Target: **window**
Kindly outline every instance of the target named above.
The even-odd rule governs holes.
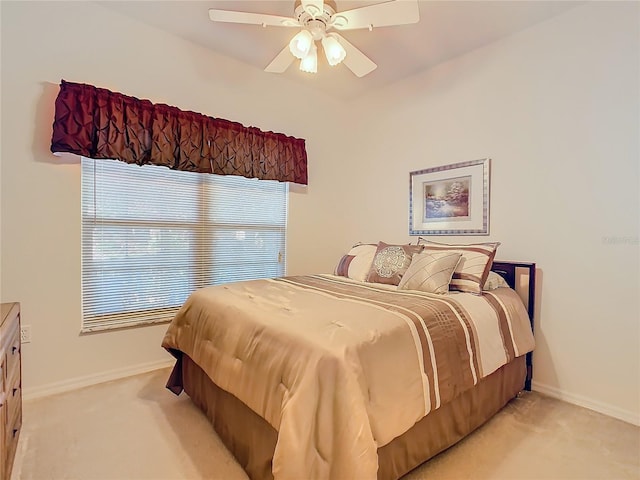
[[[83,332],[169,321],[193,290],[206,286],[242,280],[281,276],[285,274],[285,251],[288,187],[287,183],[170,170],[164,167],[131,165],[119,161],[82,158],[82,284]]]

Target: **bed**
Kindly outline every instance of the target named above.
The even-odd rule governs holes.
[[[466,293],[435,295],[332,275],[316,275],[257,280],[206,288],[193,293],[168,328],[162,344],[177,359],[166,386],[176,394],[184,390],[210,420],[221,439],[252,479],[300,479],[304,478],[397,479],[475,430],[530,384],[535,275],[535,263],[492,262],[492,270],[503,276],[512,288],[498,288],[480,295]]]

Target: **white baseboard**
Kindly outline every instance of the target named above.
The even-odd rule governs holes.
[[[640,416],[638,413],[626,410],[604,403],[600,402],[578,395],[566,392],[560,389],[534,381],[532,383],[532,390],[542,393],[554,398],[599,412],[608,416],[613,417],[634,425],[640,426]]]
[[[23,389],[23,400],[29,400],[78,389],[84,387],[145,373],[155,370],[170,367],[176,362],[173,358],[163,360],[139,364],[122,368],[85,376],[73,378],[37,387]]]

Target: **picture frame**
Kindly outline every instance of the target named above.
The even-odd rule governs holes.
[[[409,235],[489,235],[490,158],[463,162],[410,172],[409,211]]]

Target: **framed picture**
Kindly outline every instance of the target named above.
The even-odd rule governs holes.
[[[485,235],[489,233],[489,202],[490,160],[488,158],[410,172],[409,235]]]

